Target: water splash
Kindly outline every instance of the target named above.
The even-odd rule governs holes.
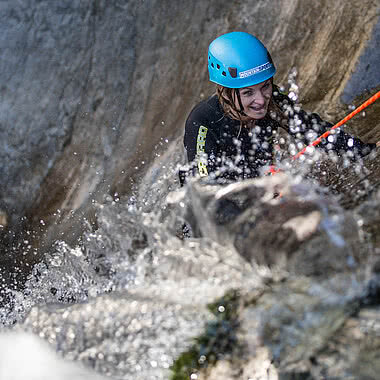
[[[263,204],[279,208],[278,215],[285,210],[287,192],[282,199],[273,199],[274,190],[283,180],[276,180],[262,193],[253,191],[244,198],[239,184],[220,190],[216,196],[210,191],[208,200],[206,188],[202,194],[188,188],[178,189],[177,172],[183,156],[174,148],[161,157],[134,196],[125,201],[109,198],[97,206],[97,230],[90,226],[77,247],[70,247],[63,242],[58,241],[42,262],[35,267],[22,292],[8,291],[9,302],[0,312],[3,330],[29,331],[45,339],[55,351],[67,359],[82,362],[102,374],[119,379],[141,378],[164,379],[170,375],[169,368],[178,356],[192,346],[194,337],[199,336],[215,317],[205,307],[234,288],[249,293],[255,290],[271,289],[278,308],[269,308],[261,314],[261,309],[246,317],[252,324],[252,315],[257,316],[264,331],[266,315],[272,316],[275,327],[280,311],[290,311],[281,302],[285,300],[283,287],[296,295],[303,292],[306,300],[312,296],[315,307],[345,304],[354,300],[364,292],[367,277],[355,274],[363,257],[355,257],[349,253],[340,255],[345,265],[321,263],[333,274],[330,280],[309,285],[303,273],[299,274],[302,287],[291,287],[286,281],[289,275],[286,260],[275,268],[249,262],[238,253],[233,236],[243,236],[243,229],[230,233],[227,229],[234,220],[242,219],[246,207],[254,211],[247,220],[253,230],[258,223],[254,212]],[[347,221],[340,206],[334,209],[324,207],[325,197],[331,197],[330,190],[322,187],[314,180],[324,178],[328,172],[316,149],[297,163],[283,160],[279,167],[289,174],[285,188],[300,203],[314,202],[323,216],[319,227],[325,234],[313,245],[304,244],[303,249],[291,253],[300,257],[291,270],[298,271],[303,256],[310,261],[314,257],[306,255],[329,241],[334,248],[343,252],[350,238],[341,233]],[[282,330],[285,342],[297,343],[297,337],[305,338],[296,326],[322,327],[323,312],[314,314],[298,305],[300,315],[304,313],[305,319],[299,319]],[[206,212],[195,215],[198,219],[196,227],[203,230],[203,235],[186,239],[179,239],[178,234],[188,217],[189,206]],[[209,219],[210,211],[217,209],[226,195],[236,193],[238,197],[234,198],[228,218]],[[274,344],[272,348],[278,358],[287,348]],[[246,202],[253,194],[257,194],[258,204]],[[342,279],[343,266],[354,273]],[[296,140],[290,144],[290,152],[298,148]],[[363,174],[362,163],[358,162],[358,171]],[[298,89],[294,83],[292,89],[296,97]],[[268,248],[263,253],[263,257],[271,255]],[[315,266],[309,271],[315,275]]]

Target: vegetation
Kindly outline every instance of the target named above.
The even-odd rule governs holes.
[[[232,290],[213,303],[208,305],[208,308],[215,317],[215,319],[207,323],[203,333],[194,339],[193,345],[185,352],[181,354],[171,367],[172,373],[171,380],[189,380],[192,374],[197,372],[201,369],[214,364],[219,360],[227,357],[233,353],[241,349],[242,345],[238,341],[236,333],[239,325],[238,316],[238,311],[240,302],[240,298],[239,294],[236,290]]]

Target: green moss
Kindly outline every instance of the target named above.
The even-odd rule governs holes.
[[[172,372],[171,380],[188,380],[191,374],[209,365],[213,365],[220,359],[232,354],[241,348],[236,335],[236,332],[239,325],[238,318],[238,309],[240,301],[240,297],[238,291],[232,290],[213,303],[208,305],[208,308],[215,317],[214,320],[206,324],[203,334],[195,338],[193,344],[188,351],[181,354],[173,364],[171,368]]]
[[[189,351],[182,353],[178,359],[174,362],[171,368],[173,374],[170,380],[189,380],[191,373],[198,369],[198,365],[197,365],[199,357],[198,351],[196,349],[194,345]]]

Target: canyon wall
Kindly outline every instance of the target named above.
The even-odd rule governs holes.
[[[172,144],[179,144],[186,116],[195,103],[212,93],[214,86],[208,82],[206,59],[208,45],[217,35],[234,30],[248,31],[259,37],[270,50],[277,67],[276,83],[286,85],[290,69],[296,68],[301,101],[305,108],[317,111],[331,121],[346,113],[355,96],[363,96],[380,85],[379,46],[379,7],[377,2],[366,0],[343,1],[281,0],[242,1],[219,0],[174,2],[167,0],[96,0],[92,1],[66,0],[55,2],[44,0],[9,0],[0,2],[0,49],[2,53],[0,64],[0,160],[0,206],[4,245],[19,241],[21,230],[33,230],[47,247],[58,238],[72,242],[79,237],[85,221],[91,221],[93,203],[102,201],[106,194],[114,197],[129,195],[150,163]],[[374,106],[365,122],[355,124],[351,130],[368,142],[380,139],[380,127],[375,115],[380,110]]]

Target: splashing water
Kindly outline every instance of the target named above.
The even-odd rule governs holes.
[[[101,373],[118,379],[141,378],[164,379],[175,358],[189,346],[192,338],[200,333],[205,323],[211,316],[204,306],[223,294],[232,286],[238,286],[251,270],[241,258],[233,252],[208,239],[180,241],[173,233],[172,223],[178,218],[178,210],[172,215],[168,215],[170,205],[163,201],[150,213],[145,212],[133,202],[117,203],[112,201],[98,206],[98,231],[85,233],[82,246],[71,248],[63,242],[57,242],[53,251],[44,262],[36,265],[22,293],[12,293],[13,298],[8,308],[3,308],[1,316],[3,325],[17,324],[12,330],[32,332],[46,340],[67,359],[80,361]],[[18,335],[18,340],[28,342],[28,336]],[[36,349],[40,349],[43,357],[45,352],[36,342]],[[152,206],[143,201],[144,209]],[[257,281],[257,277],[252,276],[250,283]]]
[[[144,179],[137,194],[125,201],[107,199],[97,206],[97,228],[94,232],[90,226],[77,247],[69,247],[66,243],[58,241],[42,263],[35,265],[23,291],[8,291],[9,302],[0,309],[0,317],[3,327],[0,336],[0,348],[12,341],[29,342],[30,333],[47,341],[52,349],[66,360],[81,362],[87,367],[67,367],[64,361],[60,370],[49,368],[46,378],[59,380],[69,372],[72,379],[82,379],[89,367],[101,375],[119,379],[167,379],[170,375],[169,369],[180,354],[192,346],[194,338],[202,334],[207,323],[216,319],[206,306],[235,288],[244,293],[264,288],[269,281],[282,281],[290,275],[279,260],[277,270],[266,265],[258,266],[243,257],[238,251],[237,237],[246,238],[245,224],[253,230],[263,221],[254,211],[260,209],[267,212],[278,207],[284,212],[288,195],[294,208],[299,204],[313,204],[312,212],[321,214],[320,232],[323,239],[328,240],[333,248],[342,252],[342,259],[352,271],[360,262],[350,253],[345,256],[344,249],[351,244],[342,232],[347,216],[340,207],[332,208],[324,201],[330,194],[317,183],[326,169],[321,163],[321,155],[314,152],[296,163],[290,163],[284,155],[280,168],[291,174],[285,180],[275,179],[263,193],[273,192],[277,185],[284,187],[284,200],[274,200],[272,196],[259,196],[254,184],[248,191],[249,197],[243,198],[239,184],[215,193],[212,187],[201,195],[192,188],[178,189],[177,177],[178,165],[184,161],[174,142]],[[326,300],[355,299],[363,289],[365,281],[355,275],[342,281],[344,286],[338,287],[331,278],[327,285],[322,282],[310,286],[309,296],[324,295]],[[195,229],[204,233],[187,239],[178,238],[190,208],[204,211],[195,214]],[[208,216],[229,193],[233,195],[230,204],[236,209],[225,219],[211,220]],[[29,346],[45,358],[52,354],[38,341]],[[295,80],[297,73],[293,69],[289,81],[292,96],[297,100],[298,90]],[[310,312],[304,314],[309,318],[298,325],[318,325]],[[312,251],[313,245],[297,242],[305,252]],[[298,147],[296,142],[287,141],[291,155]],[[14,368],[0,378],[7,380],[18,370]],[[283,349],[278,345],[272,349],[279,358]],[[256,205],[252,200],[255,194],[261,199]],[[226,306],[219,306],[218,312],[223,315]],[[287,240],[277,242],[279,247],[286,246]],[[253,212],[248,217],[244,207],[250,208]],[[274,242],[282,232],[273,232]],[[265,324],[264,314],[257,317]],[[290,247],[294,247],[296,240],[290,240]],[[17,352],[17,348],[11,345],[9,350]],[[263,256],[270,255],[268,247]],[[289,238],[289,227],[284,236]]]

